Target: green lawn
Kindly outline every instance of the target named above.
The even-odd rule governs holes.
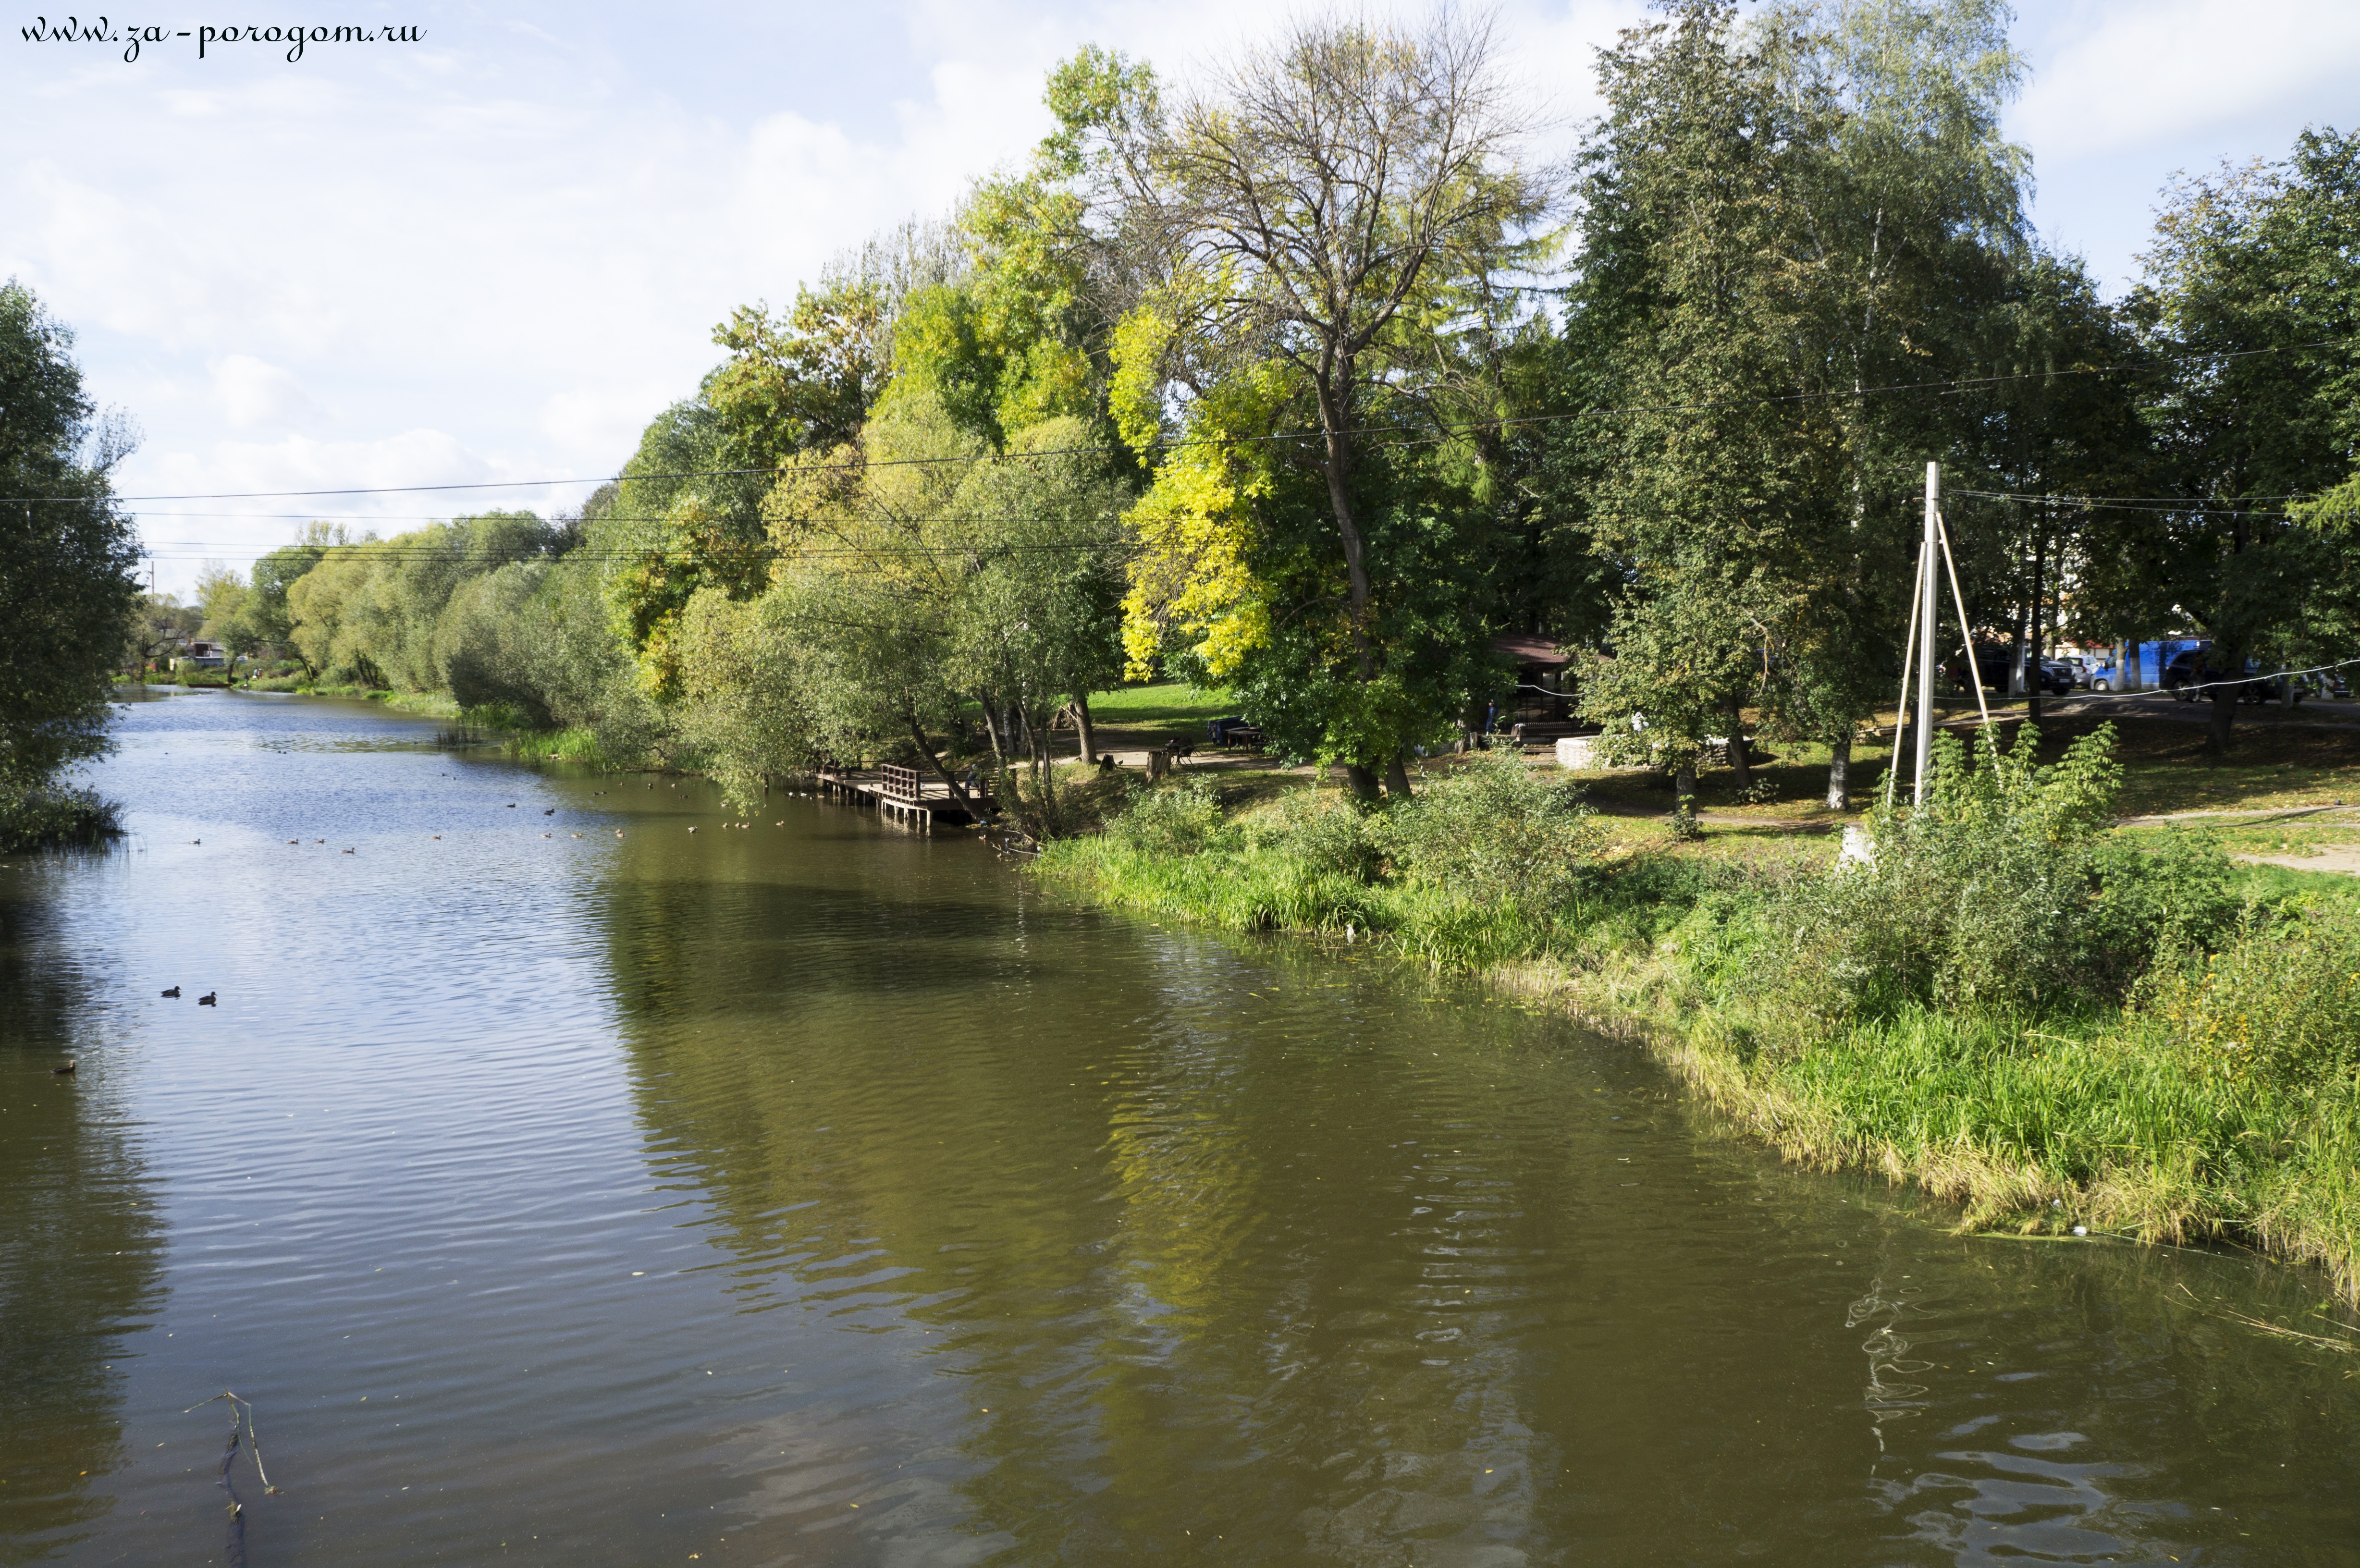
[[[1226,691],[1199,689],[1180,681],[1166,681],[1124,687],[1091,694],[1089,702],[1093,723],[1117,744],[1157,744],[1167,735],[1178,735],[1200,744],[1207,740],[1206,721],[1237,713],[1236,698]]]

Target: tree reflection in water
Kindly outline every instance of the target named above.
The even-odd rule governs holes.
[[[55,938],[45,886],[87,855],[50,860],[18,857],[0,886],[0,1477],[5,1480],[6,1542],[13,1551],[42,1555],[79,1539],[110,1507],[107,1475],[126,1462],[121,1426],[126,1336],[160,1307],[162,1240],[137,1146],[121,1122],[96,976]],[[66,1078],[50,1071],[71,1055],[79,1059],[79,1072]]]

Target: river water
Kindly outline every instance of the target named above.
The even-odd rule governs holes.
[[[852,809],[789,797],[738,831],[703,784],[564,774],[437,747],[433,727],[355,703],[187,692],[127,703],[99,784],[131,808],[119,850],[0,863],[0,1560],[109,1563],[1109,1563],[1206,1561],[1353,1564],[2360,1563],[2360,1361],[2251,1329],[2239,1316],[2325,1328],[2319,1279],[2237,1254],[1967,1238],[1883,1183],[1802,1174],[1715,1130],[1634,1048],[1453,987],[1362,951],[1235,942],[1072,908],[964,837],[911,838]],[[236,1519],[219,1483],[228,1388],[250,1400],[272,1494],[239,1450]]]

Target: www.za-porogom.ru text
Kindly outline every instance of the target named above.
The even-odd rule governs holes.
[[[92,43],[122,47],[125,62],[137,61],[145,46],[164,44],[174,39],[194,39],[201,60],[220,52],[223,45],[256,45],[283,49],[290,63],[301,60],[307,48],[312,45],[417,43],[423,39],[423,27],[379,27],[307,25],[200,26],[183,30],[162,25],[118,25],[104,15],[86,20],[71,15],[55,24],[44,16],[19,29],[26,42]]]

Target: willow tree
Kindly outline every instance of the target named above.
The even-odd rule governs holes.
[[[1300,394],[1317,437],[1278,448],[1316,475],[1338,572],[1337,646],[1290,682],[1326,690],[1332,711],[1313,747],[1345,763],[1355,790],[1372,797],[1381,771],[1394,792],[1407,792],[1402,746],[1434,724],[1447,693],[1419,673],[1456,664],[1432,639],[1464,637],[1469,628],[1450,615],[1386,616],[1386,598],[1430,583],[1431,526],[1373,518],[1376,507],[1405,506],[1430,525],[1439,519],[1372,451],[1394,437],[1430,438],[1416,389],[1435,376],[1430,339],[1453,293],[1526,259],[1526,232],[1548,212],[1546,185],[1517,161],[1529,124],[1499,70],[1490,25],[1445,10],[1418,30],[1363,20],[1300,22],[1153,122],[1131,232],[1164,247],[1169,285],[1158,301],[1162,343],[1133,343],[1132,374],[1153,357],[1191,393],[1275,363]]]

